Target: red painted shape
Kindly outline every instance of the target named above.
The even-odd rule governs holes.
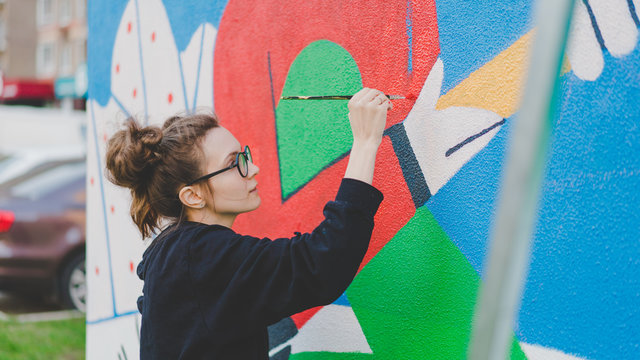
[[[133,90],[132,96],[133,94],[133,98],[136,98],[137,94],[137,90],[135,87]]]
[[[173,100],[173,96],[172,93],[169,93],[168,96],[168,103],[171,104]]]
[[[99,269],[96,265],[95,270],[96,275],[99,275]]]
[[[107,142],[108,138],[107,134],[105,133],[103,133],[103,141],[106,142]]]
[[[115,207],[112,205],[111,204],[110,210],[112,214],[115,213]]]
[[[128,22],[127,27],[127,33],[131,33],[132,27],[132,23],[130,22]]]
[[[307,46],[317,40],[329,40],[341,46],[349,52],[358,65],[364,86],[381,89],[386,93],[401,94],[415,94],[419,92],[439,54],[439,46],[435,0],[418,1],[411,0],[412,15],[412,54],[422,54],[412,59],[412,73],[407,72],[408,57],[406,20],[408,3],[355,0],[344,6],[331,2],[317,0],[305,1],[284,9],[280,0],[267,0],[256,3],[230,0],[221,20],[216,42],[214,78],[215,109],[222,125],[232,132],[242,144],[251,144],[256,164],[260,166],[261,171],[257,178],[261,191],[262,204],[257,210],[237,217],[234,228],[238,232],[273,238],[292,236],[294,231],[309,232],[323,220],[322,207],[334,198],[346,168],[348,157],[337,162],[320,173],[283,204],[281,194],[272,92],[276,107],[290,67],[298,54]],[[362,267],[402,228],[415,212],[413,202],[389,139],[385,137],[378,153],[374,185],[383,192],[385,198],[375,218],[376,223],[369,249],[365,256]],[[397,101],[388,116],[387,127],[403,121],[416,100]],[[317,312],[317,307],[291,317],[299,328]],[[247,13],[257,14],[248,18]]]
[[[120,66],[119,64],[116,64],[115,69],[116,74],[119,74]]]
[[[90,179],[90,183],[93,187],[94,183],[94,177],[91,177]]]
[[[133,274],[134,270],[134,265],[133,261],[130,261],[129,264],[130,270]]]
[[[291,318],[293,321],[296,327],[299,329],[309,320],[320,310],[324,307],[323,306],[319,306],[301,312],[297,314],[292,315]]]
[[[151,37],[151,41],[154,42],[155,42],[156,38],[156,32],[154,32],[156,31],[152,32]]]

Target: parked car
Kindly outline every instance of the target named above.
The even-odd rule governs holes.
[[[86,304],[85,253],[86,163],[84,158],[49,161],[33,168],[10,180],[0,184],[0,290],[6,290],[53,295],[56,300],[65,307],[76,308],[84,312]]]
[[[55,146],[33,147],[15,149],[10,152],[0,153],[0,184],[9,181],[34,169],[40,167],[45,167],[53,165],[60,161],[80,158],[85,156],[85,146],[75,145],[69,146]]]

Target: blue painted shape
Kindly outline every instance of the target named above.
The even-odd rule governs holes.
[[[111,67],[112,55],[117,31],[120,21],[114,21],[114,19],[121,19],[127,4],[129,0],[112,0],[110,1],[89,1],[87,5],[88,21],[88,29],[90,36],[90,41],[87,42],[87,59],[89,84],[88,89],[90,98],[96,101],[102,106],[106,106],[111,96],[111,87],[104,84],[110,84]]]
[[[413,57],[412,50],[412,11],[411,0],[407,1],[406,25],[407,38],[408,44],[407,43],[408,55],[408,60],[407,69],[410,74],[412,71],[412,61]]]
[[[466,257],[475,270],[482,275],[481,271],[487,246],[493,213],[500,183],[500,177],[506,153],[506,146],[514,117],[508,119],[488,145],[462,167],[459,172],[434,195],[425,204],[444,231]]]
[[[516,331],[517,337],[522,341],[550,347],[591,359],[640,359],[640,234],[640,105],[640,84],[637,80],[640,67],[640,46],[631,54],[618,60],[605,53],[605,66],[600,78],[593,82],[581,81],[570,72],[563,77],[562,97],[540,201],[539,218],[532,247],[532,260]],[[427,204],[438,222],[480,274],[496,202],[510,122],[509,118],[506,125],[487,146],[463,167]]]
[[[454,87],[473,72],[507,48],[533,27],[530,20],[531,14],[531,0],[516,0],[510,1],[494,0],[472,1],[446,0],[436,0],[440,45],[440,56],[443,60],[445,73],[441,90],[443,94]]]
[[[193,35],[198,29],[200,25],[206,22],[211,23],[217,30],[219,27],[219,23],[225,8],[228,1],[220,0],[205,1],[199,0],[162,0],[166,10],[173,33],[176,45],[179,52],[185,51]]]
[[[346,293],[343,293],[338,299],[333,302],[334,305],[339,305],[348,306],[352,306],[347,298]]]

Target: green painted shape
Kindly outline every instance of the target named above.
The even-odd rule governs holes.
[[[280,166],[282,198],[285,199],[312,179],[321,171],[347,152],[352,145],[352,133],[350,127],[346,100],[280,100],[276,110],[276,127],[278,143],[278,153]],[[319,40],[310,44],[300,52],[290,67],[281,96],[310,95],[345,95],[354,94],[363,87],[359,70],[352,56],[341,46],[326,40]]]
[[[468,346],[475,303],[480,277],[457,247],[453,244],[427,208],[423,206],[417,210],[415,215],[394,237],[359,273],[347,291],[347,296],[376,359],[465,359]],[[514,338],[511,351],[511,359],[527,359]]]
[[[345,353],[323,352],[304,352],[290,355],[289,360],[373,360],[374,358],[373,354],[351,353]]]

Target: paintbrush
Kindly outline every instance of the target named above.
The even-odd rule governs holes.
[[[284,96],[280,98],[283,100],[347,100],[351,99],[353,95],[328,95],[326,96]],[[401,95],[384,95],[391,100],[404,99],[415,99],[415,95],[414,97],[409,96],[406,97]]]

